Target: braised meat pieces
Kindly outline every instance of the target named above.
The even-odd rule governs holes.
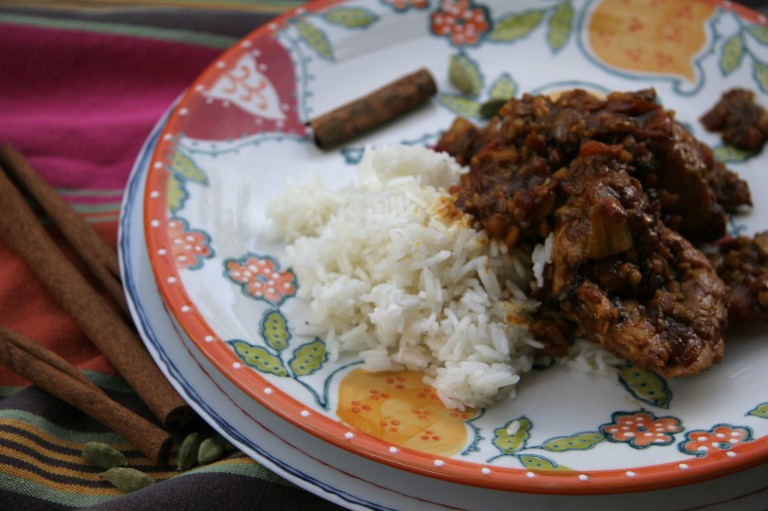
[[[657,100],[654,90],[612,94],[603,100],[578,89],[556,98],[528,95],[508,101],[498,119],[481,128],[459,118],[438,142],[437,149],[450,153],[471,169],[452,191],[458,208],[470,214],[492,236],[511,246],[522,243],[532,247],[551,236],[552,254],[534,294],[543,303],[531,329],[552,355],[564,354],[575,335],[600,342],[605,348],[641,367],[646,367],[666,376],[693,375],[722,359],[723,333],[727,323],[728,290],[708,258],[693,244],[717,240],[726,234],[726,213],[751,204],[748,186],[728,169],[716,162],[709,148],[695,139]]]
[[[727,285],[730,295],[730,313],[732,317],[740,319],[768,319],[768,230],[757,234],[753,237],[740,236],[726,239],[716,245],[717,250],[711,257],[720,276]]]
[[[510,101],[500,111],[502,121],[496,121],[481,129],[470,125],[467,120],[457,119],[437,145],[437,150],[447,151],[464,164],[471,164],[472,170],[457,190],[459,207],[472,214],[495,236],[500,226],[526,232],[537,229],[542,218],[531,218],[531,208],[538,209],[532,198],[520,196],[520,181],[529,181],[534,185],[570,163],[578,154],[584,141],[597,141],[622,147],[629,155],[633,176],[640,180],[646,192],[660,202],[662,218],[666,224],[696,243],[718,239],[726,233],[727,213],[752,204],[747,184],[716,160],[710,148],[697,140],[657,100],[655,92],[649,89],[636,92],[616,92],[601,100],[582,90],[571,91],[554,100],[546,96],[527,95]],[[506,234],[514,238],[515,231]]]
[[[724,93],[716,105],[709,111],[702,116],[700,120],[704,127],[713,132],[720,132],[723,142],[738,148],[753,152],[760,151],[768,138],[768,112],[755,101],[755,92],[737,87]]]
[[[551,285],[547,286],[545,299],[551,307],[555,306],[577,325],[582,333],[621,357],[670,377],[697,373],[723,357],[722,336],[727,317],[726,289],[706,257],[687,240],[661,222],[658,211],[643,191],[639,181],[630,176],[630,167],[606,148],[605,153],[595,153],[592,147],[588,155],[576,158],[560,180],[557,194],[564,198],[554,215]]]

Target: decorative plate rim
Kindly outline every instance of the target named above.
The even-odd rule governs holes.
[[[454,497],[480,503],[486,497],[509,506],[513,498],[516,505],[540,508],[542,499],[551,500],[551,495],[505,493],[479,488],[469,488],[474,495],[467,497],[467,488],[442,480],[429,481],[434,486],[418,493],[398,486],[418,476],[409,472],[396,473],[398,480],[348,465],[349,461],[373,464],[373,470],[386,467],[326,443],[303,430],[295,431],[300,436],[278,435],[279,427],[261,422],[270,419],[282,420],[263,408],[260,414],[248,409],[255,402],[240,392],[230,380],[217,372],[175,323],[164,304],[149,267],[148,255],[142,226],[143,184],[149,155],[147,149],[139,160],[121,211],[119,250],[122,275],[125,279],[129,301],[144,343],[164,373],[207,422],[250,456],[312,492],[351,509],[390,511],[396,509],[480,509],[489,505],[477,506],[461,504]],[[707,491],[702,491],[701,485],[687,485],[668,490],[660,497],[658,492],[650,492],[666,502],[680,502],[682,507],[701,506],[707,509],[749,500],[755,503],[754,496],[768,494],[764,477],[756,477],[749,471],[742,476],[741,472],[705,483]],[[630,509],[647,509],[650,504],[633,498],[634,494],[584,496],[597,504],[595,509],[612,509],[631,499]],[[434,502],[428,498],[437,487],[445,492],[442,502]],[[717,495],[714,500],[689,500],[713,492]],[[304,445],[303,439],[320,442],[320,450]],[[275,442],[264,438],[259,428],[264,428],[264,433],[274,435]],[[761,474],[768,473],[768,465],[754,468]],[[340,460],[339,454],[349,456],[350,460]],[[292,452],[300,458],[287,460]],[[224,387],[233,389],[237,395],[227,392]],[[625,499],[619,505],[614,497]],[[736,488],[740,481],[746,481],[742,487]],[[361,491],[359,484],[369,485]],[[156,141],[156,132],[149,142]],[[308,466],[301,463],[310,459]],[[393,501],[402,498],[408,502]]]
[[[322,11],[332,6],[346,3],[350,0],[312,0],[291,10],[251,32],[223,53],[201,73],[179,100],[177,107],[171,111],[151,157],[153,164],[149,165],[144,205],[144,231],[153,273],[162,297],[178,323],[196,346],[216,368],[249,396],[285,420],[338,447],[399,469],[456,483],[493,489],[543,494],[610,494],[668,488],[712,479],[761,464],[768,455],[768,435],[744,444],[736,445],[730,450],[738,456],[713,459],[694,458],[683,462],[676,461],[632,468],[560,472],[552,471],[536,471],[526,468],[490,466],[431,454],[392,444],[325,416],[308,410],[306,406],[255,372],[238,370],[239,358],[217,336],[182,285],[177,265],[165,249],[169,240],[167,230],[159,228],[168,224],[169,217],[162,190],[167,190],[168,174],[160,171],[162,156],[170,144],[175,125],[187,114],[185,105],[197,86],[216,75],[220,63],[233,61],[239,54],[241,45],[255,46],[259,41],[301,13]],[[766,25],[764,17],[745,7],[728,1],[698,0],[731,10],[741,16]]]

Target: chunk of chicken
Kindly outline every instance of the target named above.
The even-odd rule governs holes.
[[[638,180],[631,177],[628,165],[611,155],[594,154],[574,160],[560,182],[558,189],[565,201],[555,212],[551,280],[548,292],[550,302],[556,302],[565,316],[577,324],[581,334],[637,366],[649,368],[667,377],[693,375],[721,360],[723,353],[723,335],[727,322],[727,294],[725,286],[706,256],[680,235],[663,224],[657,211],[644,193]]]
[[[725,92],[714,106],[699,119],[708,130],[721,133],[721,139],[726,143],[745,150],[755,152],[760,151],[768,138],[768,113],[756,100],[754,92],[743,88],[734,88]]]
[[[500,110],[501,120],[481,130],[465,120],[456,121],[435,147],[456,156],[461,163],[470,165],[472,170],[457,188],[459,205],[501,239],[514,240],[527,233],[540,234],[548,227],[535,212],[548,204],[543,196],[529,193],[529,184],[541,183],[576,157],[585,141],[595,141],[621,147],[632,162],[632,175],[640,180],[645,191],[660,201],[662,217],[667,224],[695,243],[714,241],[726,234],[727,213],[752,204],[748,184],[715,159],[711,149],[693,137],[674,115],[659,104],[654,90],[648,89],[635,92],[613,92],[603,100],[582,90],[567,91],[555,100],[543,95],[525,95],[519,99],[512,99]]]
[[[712,150],[692,136],[657,100],[655,91],[615,92],[602,99],[579,89],[554,98],[529,95],[510,100],[500,111],[500,119],[486,129],[475,128],[467,121],[455,122],[436,147],[457,156],[471,169],[452,190],[456,206],[471,215],[489,235],[511,246],[521,243],[533,245],[553,236],[552,262],[544,270],[543,285],[534,287],[534,296],[543,303],[530,329],[550,354],[564,355],[575,336],[585,336],[633,363],[667,376],[693,375],[721,360],[723,353],[723,333],[727,323],[728,301],[727,289],[707,257],[692,244],[715,240],[725,235],[726,212],[751,204],[748,185],[734,173],[714,160]]]
[[[740,236],[724,240],[718,243],[717,251],[711,258],[719,274],[728,287],[730,295],[730,310],[732,317],[739,319],[755,320],[759,319],[763,320],[768,319],[768,230],[752,236]]]

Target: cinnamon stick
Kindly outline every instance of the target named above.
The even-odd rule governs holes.
[[[362,97],[358,98],[312,120],[307,123],[312,129],[314,142],[320,148],[327,149],[346,142],[371,131],[416,108],[427,101],[437,90],[434,80],[428,70],[421,69],[415,72],[402,77]]]
[[[88,385],[72,374],[71,370],[78,371],[72,366],[65,371],[46,362],[18,346],[20,335],[8,329],[0,327],[0,363],[54,396],[82,411],[120,435],[156,464],[163,464],[174,441],[170,434],[109,398],[105,393],[86,378]],[[22,345],[35,344],[23,337]],[[45,356],[49,358],[56,355],[49,351]]]
[[[100,389],[79,370],[54,352],[35,342],[5,327],[0,326],[0,339],[13,344],[18,348],[23,350],[30,355],[78,380],[82,383],[89,386],[93,389],[100,391]]]
[[[20,183],[28,194],[34,199],[72,246],[88,265],[89,269],[128,319],[130,314],[120,280],[120,270],[116,252],[94,230],[90,228],[82,217],[64,201],[32,167],[19,151],[8,144],[2,144],[0,148],[0,164],[13,179]]]
[[[28,266],[59,304],[75,321],[83,332],[96,346],[134,390],[166,428],[179,428],[186,424],[193,415],[191,408],[187,405],[156,366],[135,332],[89,283],[54,242],[8,177],[0,167],[0,238],[25,261]]]

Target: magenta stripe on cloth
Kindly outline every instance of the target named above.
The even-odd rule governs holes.
[[[155,123],[174,100],[222,50],[203,46],[138,37],[0,23],[0,143],[10,143],[17,147],[54,187],[78,190],[115,190],[123,187],[140,147]]]

